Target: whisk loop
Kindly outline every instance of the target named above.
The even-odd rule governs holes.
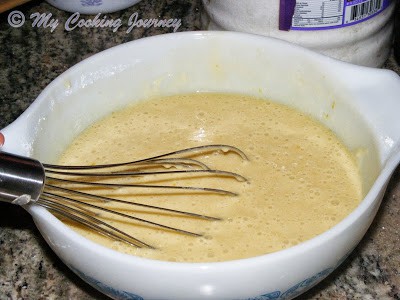
[[[201,236],[201,234],[166,225],[114,210],[93,203],[93,201],[112,202],[177,215],[213,221],[219,221],[218,217],[211,216],[130,201],[108,197],[94,191],[124,188],[138,188],[168,190],[174,190],[184,192],[211,193],[232,196],[238,195],[231,191],[215,188],[179,185],[174,182],[170,184],[134,183],[118,182],[122,180],[140,178],[149,176],[188,175],[231,178],[238,181],[247,181],[244,177],[236,173],[211,168],[199,160],[192,158],[196,155],[200,156],[210,152],[232,152],[238,155],[244,160],[248,160],[247,156],[238,148],[228,145],[207,145],[188,148],[134,161],[119,163],[88,166],[68,166],[49,164],[41,164],[34,160],[0,152],[0,166],[5,166],[4,171],[0,173],[0,179],[6,178],[10,181],[0,180],[0,201],[19,203],[14,200],[22,197],[26,204],[27,194],[30,201],[47,209],[64,218],[69,219],[117,241],[124,242],[136,247],[154,248],[151,245],[128,234],[100,219],[99,214],[103,212],[115,215],[154,227],[174,232],[195,236]],[[16,191],[10,191],[12,184],[13,173],[17,173],[21,181]],[[29,178],[34,173],[36,188],[28,187],[24,190],[24,185],[28,185],[33,180]],[[26,167],[27,171],[19,174],[20,167]],[[37,189],[40,184],[40,192],[30,192]],[[41,168],[43,179],[38,177]]]

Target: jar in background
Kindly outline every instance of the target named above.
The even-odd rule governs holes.
[[[260,0],[248,0],[244,1],[228,0],[203,0],[205,12],[203,20],[203,26],[210,30],[226,30],[246,32],[269,36],[295,43],[332,57],[355,64],[373,67],[378,67],[382,66],[390,54],[392,43],[394,22],[395,0]]]
[[[74,13],[77,12],[84,14],[88,14],[109,13],[121,10],[132,6],[142,0],[45,0],[50,4],[59,9]]]

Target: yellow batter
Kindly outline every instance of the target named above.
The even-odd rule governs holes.
[[[264,100],[242,95],[199,93],[195,94],[174,96],[144,101],[112,114],[86,130],[73,142],[60,159],[60,163],[69,165],[111,163],[143,158],[182,148],[207,144],[228,144],[238,147],[248,155],[249,162],[232,153],[209,153],[198,158],[212,167],[239,173],[247,178],[248,183],[226,178],[191,178],[183,180],[183,185],[207,186],[226,189],[240,194],[232,196],[196,193],[179,193],[170,191],[137,189],[128,191],[124,189],[115,190],[113,197],[149,204],[190,211],[222,218],[221,222],[157,214],[137,208],[118,207],[124,212],[191,231],[202,233],[203,237],[194,237],[155,229],[126,220],[112,220],[113,225],[152,245],[158,249],[138,249],[106,238],[78,226],[71,225],[85,236],[118,251],[155,259],[186,262],[222,261],[255,256],[280,250],[298,244],[323,232],[335,225],[352,211],[362,199],[361,181],[356,163],[351,154],[333,133],[314,120],[290,108]],[[146,178],[154,184],[169,184],[168,176]]]

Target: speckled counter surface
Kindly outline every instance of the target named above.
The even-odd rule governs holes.
[[[41,1],[35,1],[18,8],[26,16],[27,22],[19,28],[12,28],[7,22],[8,12],[0,15],[0,129],[10,123],[24,111],[50,81],[74,64],[93,54],[116,45],[146,36],[172,32],[172,28],[134,28],[130,33],[126,33],[126,27],[114,32],[109,28],[80,28],[67,32],[61,23],[52,33],[51,28],[33,27],[29,16],[33,13],[52,13],[53,17],[64,23],[72,14],[60,11]],[[0,203],[0,299],[107,299],[71,272],[53,253],[39,233],[29,215],[23,209]],[[356,249],[341,266],[325,280],[301,297],[301,299],[400,299],[400,217],[400,169],[398,169],[391,180],[380,210],[371,228]],[[179,0],[144,0],[137,5],[121,12],[106,15],[111,19],[119,19],[127,21],[134,12],[138,12],[141,18],[181,19],[182,23],[178,31],[201,29],[200,19],[201,1]],[[384,67],[392,69],[400,74],[400,70],[392,56]]]

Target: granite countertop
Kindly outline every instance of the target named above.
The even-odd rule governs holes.
[[[172,28],[135,28],[129,33],[122,31],[113,32],[111,28],[79,28],[69,32],[65,31],[63,26],[59,26],[53,31],[49,28],[33,27],[29,16],[34,13],[49,13],[61,22],[65,22],[72,14],[60,11],[41,1],[32,1],[18,8],[26,16],[27,22],[19,28],[12,28],[8,23],[8,12],[0,14],[0,129],[10,123],[24,111],[50,81],[74,64],[93,54],[116,45],[143,37],[171,32]],[[38,232],[30,216],[24,210],[14,206],[0,203],[0,299],[108,299],[71,272],[55,255]],[[362,241],[344,263],[337,270],[321,283],[299,298],[304,299],[400,299],[400,231],[400,167],[395,173],[389,185],[380,210],[372,226]],[[142,18],[178,18],[183,21],[178,31],[195,30],[201,29],[201,0],[144,0],[135,6],[121,12],[106,15],[110,18],[126,20],[136,11]],[[400,69],[392,56],[383,67],[395,70],[400,74]]]

